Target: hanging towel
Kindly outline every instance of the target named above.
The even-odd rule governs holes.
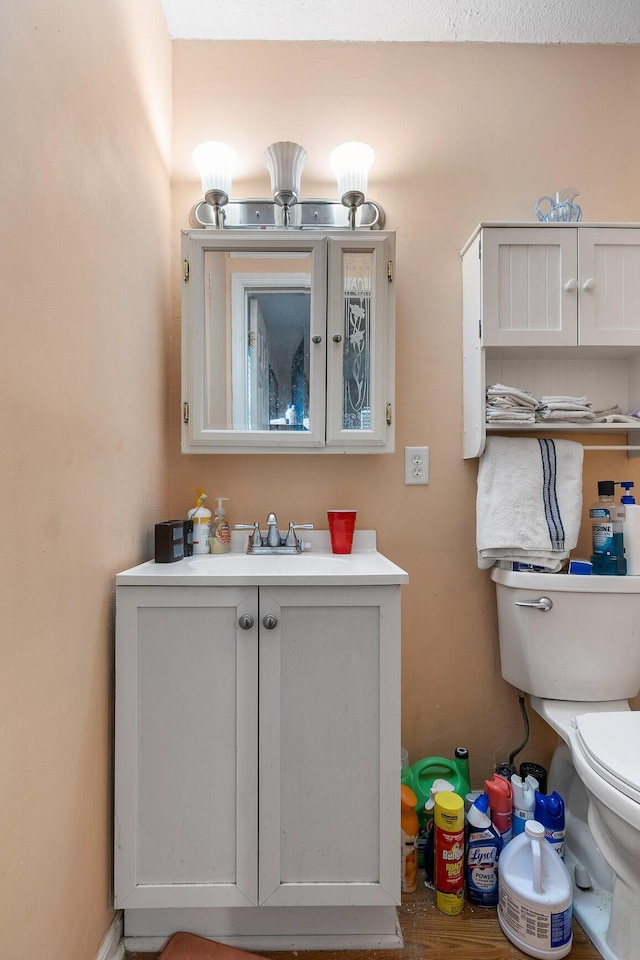
[[[550,572],[558,572],[577,542],[582,514],[582,474],[583,448],[580,443],[560,440],[500,437],[487,437],[485,450],[480,459],[477,484],[476,521],[476,536],[479,568],[488,568],[502,561],[526,563],[541,567]]]

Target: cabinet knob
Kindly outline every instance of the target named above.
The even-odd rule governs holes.
[[[579,285],[577,279],[571,277],[564,285],[564,290],[568,292],[573,291],[577,289]]]
[[[582,290],[587,291],[593,290],[596,286],[596,280],[593,278],[587,278],[582,284]]]
[[[266,615],[263,619],[262,623],[266,630],[273,630],[278,624],[278,618],[273,615]]]
[[[335,334],[332,339],[333,339],[333,342],[338,343],[340,343],[342,340],[342,336],[339,334]]]
[[[322,342],[322,337],[319,335],[314,335],[311,339],[314,344],[318,344]]]
[[[250,615],[244,614],[239,617],[238,623],[241,629],[246,630],[250,630],[254,625],[254,618]]]

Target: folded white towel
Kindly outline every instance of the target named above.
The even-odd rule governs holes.
[[[504,397],[512,401],[514,405],[535,408],[538,404],[538,399],[528,392],[516,387],[500,384],[492,384],[487,389],[487,398]]]
[[[566,411],[581,410],[592,411],[593,407],[591,403],[583,404],[572,401],[563,400],[544,403],[540,403],[538,410],[568,410]]]
[[[632,415],[621,414],[615,414],[601,415],[596,417],[596,422],[601,423],[626,423],[635,424],[635,426],[640,426],[640,422],[638,418]]]
[[[571,410],[555,409],[548,407],[543,407],[536,410],[536,419],[542,422],[554,421],[555,422],[594,422],[597,416],[590,410],[584,409],[580,410],[576,409]]]
[[[499,437],[488,437],[478,470],[476,513],[476,537],[479,568],[492,567],[498,560],[517,561],[534,564],[552,572],[557,572],[576,544],[580,527],[582,507],[582,472],[583,448],[580,443],[560,440]]]
[[[517,423],[515,422],[535,423],[535,416],[533,412],[529,413],[525,412],[522,408],[500,409],[495,409],[487,407],[486,414],[486,422],[506,422]]]
[[[577,397],[556,395],[558,396],[544,396],[540,398],[540,404],[543,405],[569,404],[579,406],[593,407],[593,403],[586,397]]]

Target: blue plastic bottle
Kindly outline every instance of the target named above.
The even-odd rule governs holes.
[[[564,858],[565,822],[565,810],[563,798],[554,790],[548,795],[536,793],[535,802],[534,819],[544,826],[546,838],[563,860]]]
[[[467,899],[472,903],[483,906],[496,906],[499,898],[498,871],[498,860],[503,846],[503,842],[499,832],[493,824],[487,812],[489,808],[489,796],[483,792],[474,802],[467,815],[467,837],[465,863],[465,872]]]
[[[592,529],[592,552],[591,559],[594,575],[626,575],[626,561],[624,557],[623,531],[624,517],[624,505],[615,502],[614,495],[615,481],[598,481],[598,501],[591,506],[589,513]]]

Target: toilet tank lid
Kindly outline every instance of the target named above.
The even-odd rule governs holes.
[[[612,594],[621,593],[634,593],[640,595],[640,576],[589,576],[560,573],[545,573],[507,570],[497,567],[492,567],[490,572],[491,578],[495,583],[511,588],[551,592],[606,593]]]
[[[582,714],[576,717],[576,727],[580,744],[586,760],[597,773],[630,798],[640,803],[640,751],[637,746],[640,741],[640,712],[634,711],[608,712]]]

